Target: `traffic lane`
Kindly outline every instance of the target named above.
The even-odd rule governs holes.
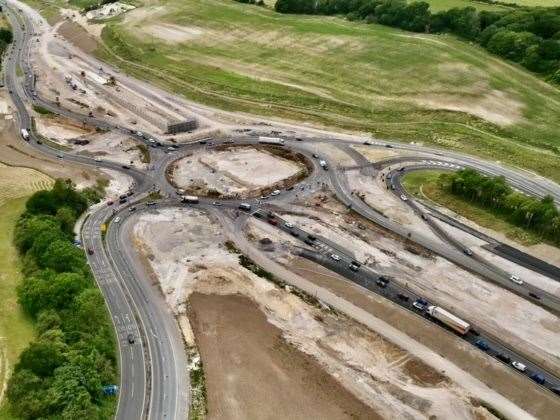
[[[117,339],[117,344],[119,352],[120,379],[119,404],[117,411],[117,418],[121,419],[136,418],[141,418],[143,405],[140,401],[144,394],[144,367],[143,352],[131,348],[127,348],[128,342],[127,338],[129,333],[134,333],[137,329],[136,321],[132,315],[132,311],[122,289],[119,286],[105,253],[100,235],[100,227],[107,215],[106,209],[102,209],[88,217],[85,222],[82,234],[82,240],[86,249],[90,248],[94,251],[93,255],[87,254],[96,281],[104,296],[113,324]]]
[[[131,262],[129,246],[130,242],[126,234],[127,226],[135,219],[130,217],[130,213],[123,210],[119,215],[127,220],[122,221],[114,228],[110,227],[110,236],[107,241],[107,245],[113,255],[127,287],[132,295],[136,297],[135,302],[145,302],[145,305],[139,305],[145,333],[143,337],[147,342],[150,348],[152,367],[151,371],[152,391],[152,397],[150,401],[150,418],[176,418],[177,413],[184,418],[187,405],[185,399],[185,386],[186,380],[183,374],[188,370],[182,340],[174,316],[163,301],[159,289],[153,287],[143,271],[135,264]]]
[[[435,324],[456,336],[463,339],[473,345],[477,350],[482,351],[476,347],[475,342],[479,340],[485,341],[491,347],[485,353],[513,369],[519,374],[529,377],[534,373],[544,375],[546,382],[543,388],[548,389],[560,386],[560,379],[549,372],[541,368],[528,359],[514,351],[494,337],[471,324],[471,330],[464,336],[460,335],[444,324],[433,318],[424,310],[414,307],[413,303],[419,299],[424,299],[430,304],[435,304],[393,281],[379,284],[380,275],[368,267],[363,266],[356,272],[348,268],[346,264],[334,260],[323,254],[303,248],[298,248],[298,254],[331,270],[358,285],[391,301],[425,319],[430,322]],[[506,363],[495,356],[499,354],[507,356],[512,360],[520,362],[527,366],[527,370],[523,373],[514,368],[510,363]],[[403,296],[409,298],[404,300]]]

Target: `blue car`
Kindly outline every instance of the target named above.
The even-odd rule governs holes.
[[[484,351],[486,351],[490,348],[487,342],[479,339],[480,340],[475,341],[475,346]]]
[[[546,382],[544,376],[540,374],[534,373],[536,374],[531,375],[530,378],[537,383],[542,385]]]

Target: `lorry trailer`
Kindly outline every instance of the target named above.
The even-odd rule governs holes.
[[[27,142],[29,139],[29,131],[28,133],[27,129],[23,128],[21,130],[21,134],[24,140],[25,139]]]
[[[440,307],[431,305],[427,309],[427,313],[432,317],[440,321],[462,335],[465,335],[470,329],[470,324],[451,313]]]
[[[260,136],[258,140],[259,143],[266,144],[280,145],[284,145],[285,141],[286,140],[276,137],[268,137]]]
[[[181,197],[181,202],[186,203],[193,204],[195,204],[199,203],[199,198],[200,197],[194,196],[185,195]]]

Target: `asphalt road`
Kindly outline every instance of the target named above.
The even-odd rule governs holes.
[[[187,417],[190,391],[186,357],[181,336],[173,315],[168,310],[161,295],[150,289],[151,283],[140,270],[131,271],[130,267],[139,268],[131,263],[127,252],[129,244],[124,244],[111,223],[104,242],[101,233],[101,228],[113,215],[113,209],[105,206],[100,206],[91,211],[83,226],[82,236],[84,247],[93,251],[93,255],[87,256],[96,280],[104,296],[117,333],[120,365],[120,385],[119,400],[116,419],[183,419]],[[36,96],[28,60],[28,45],[35,31],[33,20],[13,7],[4,7],[14,30],[14,41],[6,54],[5,65],[5,84],[9,91],[17,111],[20,126],[30,132],[29,144],[46,154],[77,163],[99,166],[123,172],[133,177],[136,187],[135,194],[128,199],[132,202],[144,196],[154,184],[162,184],[147,174],[133,168],[124,170],[121,165],[107,161],[96,162],[92,159],[65,153],[50,147],[34,132],[31,117],[25,103],[39,105],[61,115],[107,130],[114,129],[127,133],[138,139],[147,140],[121,127],[115,127],[103,121],[83,116],[61,108]],[[162,159],[156,159],[154,173],[161,171]],[[23,71],[22,82],[18,79],[18,66]],[[129,334],[134,336],[134,344],[128,342]],[[154,156],[165,157],[163,152],[154,152]]]
[[[17,110],[20,126],[28,129],[31,134],[29,144],[50,155],[59,155],[65,160],[119,170],[132,176],[136,183],[135,193],[114,215],[112,208],[101,206],[92,211],[84,225],[83,236],[84,244],[95,252],[88,259],[104,295],[119,338],[121,377],[121,389],[117,418],[124,419],[148,418],[185,418],[188,405],[188,379],[182,342],[173,316],[140,267],[127,239],[133,219],[129,210],[130,205],[144,196],[153,188],[158,189],[166,199],[161,205],[179,206],[174,189],[166,180],[165,172],[169,164],[195,148],[215,146],[197,143],[179,146],[177,151],[165,151],[161,148],[150,148],[153,162],[150,170],[144,172],[133,169],[123,170],[120,165],[108,162],[95,162],[88,158],[68,154],[39,143],[40,139],[34,131],[26,103],[39,105],[55,113],[107,130],[117,130],[147,144],[149,138],[158,138],[148,133],[141,136],[128,128],[109,124],[103,120],[78,114],[36,96],[32,71],[29,62],[29,45],[37,30],[35,21],[24,13],[18,13],[24,28],[16,20],[16,8],[8,9],[8,15],[14,26],[14,42],[6,56],[5,80]],[[350,192],[344,172],[329,161],[330,171],[324,171],[310,155],[323,143],[340,143],[333,139],[311,137],[303,143],[287,138],[286,147],[300,151],[310,158],[313,169],[309,178],[293,189],[271,199],[232,200],[220,202],[222,207],[229,209],[247,200],[255,209],[288,203],[296,197],[314,191],[322,185],[329,185],[340,201],[364,217],[499,285],[526,297],[526,288],[519,289],[506,278],[482,262],[425,235],[412,232],[375,211]],[[446,158],[460,165],[473,167],[489,174],[503,175],[515,186],[541,196],[549,193],[560,203],[560,187],[546,179],[467,156],[445,151]],[[333,267],[333,260],[319,253],[305,255],[355,281],[360,281],[367,287],[377,274],[373,272],[356,273],[344,268],[352,256],[332,242],[322,241],[322,250],[335,250],[341,257],[341,262]],[[381,142],[372,142],[371,147],[388,147],[418,152],[418,160],[441,155],[441,151],[415,145]],[[494,351],[505,352],[526,363],[531,371],[539,370],[545,374],[550,384],[558,384],[558,379],[508,349],[494,338],[484,335]],[[366,174],[374,173],[372,166],[356,151],[349,149],[351,155]],[[545,296],[538,304],[560,314],[560,303]],[[253,144],[258,141],[252,136],[240,136],[235,139],[235,144]],[[101,237],[101,226],[110,221],[104,242]],[[137,338],[131,346],[125,338],[131,333]],[[201,199],[201,206],[212,206],[212,200]],[[17,76],[18,65],[23,72],[22,83]],[[379,293],[392,294],[392,287]],[[344,141],[344,145],[360,143]],[[407,291],[411,300],[416,297]]]

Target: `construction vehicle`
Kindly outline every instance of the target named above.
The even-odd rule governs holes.
[[[470,324],[451,313],[440,307],[431,305],[427,309],[427,313],[432,317],[440,321],[462,335],[464,335],[468,332],[470,328]]]

